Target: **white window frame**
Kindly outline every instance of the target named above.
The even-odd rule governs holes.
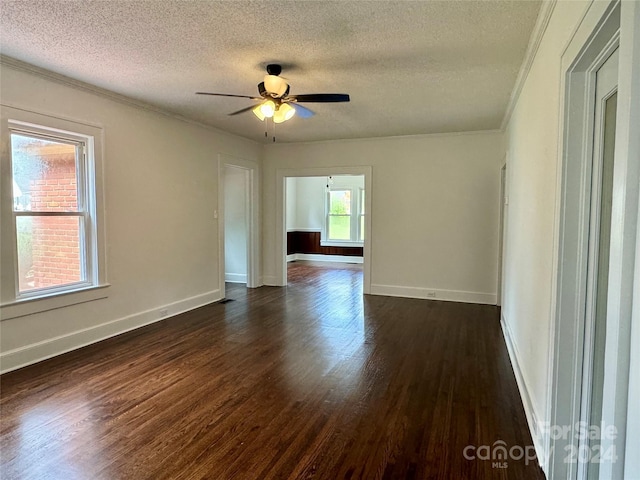
[[[363,243],[364,241],[364,225],[362,221],[364,219],[365,215],[366,194],[364,188],[360,187],[358,190],[358,213],[356,221],[357,225],[357,237],[358,242]]]
[[[2,173],[0,188],[1,233],[0,242],[0,257],[2,264],[0,271],[0,320],[9,319],[106,297],[107,293],[104,222],[102,195],[102,131],[100,127],[3,106],[0,127],[1,144],[8,146],[2,150],[0,162]],[[78,146],[76,159],[78,190],[78,212],[19,211],[14,208],[11,141],[13,133],[33,137],[72,143]],[[84,227],[81,231],[81,262],[82,280],[74,283],[19,292],[16,218],[25,216],[82,217]]]
[[[332,187],[326,190],[324,203],[325,211],[325,216],[324,226],[321,235],[321,246],[352,247],[364,247],[364,242],[362,239],[362,232],[360,232],[360,218],[364,215],[363,211],[364,205],[361,205],[361,199],[364,189],[360,187],[352,185],[348,186],[338,186]],[[330,197],[330,191],[350,191],[351,193],[350,233],[351,240],[335,240],[329,239]]]

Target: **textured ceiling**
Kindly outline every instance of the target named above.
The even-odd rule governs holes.
[[[295,118],[277,127],[278,142],[282,142],[499,129],[540,5],[540,1],[289,1],[61,1],[0,0],[0,50],[3,54],[162,108],[248,138],[264,141],[264,124],[250,113],[231,117],[226,114],[252,104],[248,99],[195,96],[194,91],[206,91],[255,95],[267,63],[280,62],[293,94],[328,92],[351,94],[351,103],[327,104],[305,104],[318,114],[310,119]]]

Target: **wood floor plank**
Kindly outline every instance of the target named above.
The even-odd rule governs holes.
[[[289,266],[289,286],[251,289],[228,284],[227,303],[212,304],[0,377],[0,450],[2,479],[385,479],[544,479],[536,461],[508,460],[508,468],[495,468],[491,461],[464,459],[465,446],[493,445],[496,441],[523,448],[532,444],[498,321],[498,310],[492,306],[362,295],[362,265],[295,262]]]

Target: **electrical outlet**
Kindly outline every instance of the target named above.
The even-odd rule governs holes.
[[[162,318],[167,316],[168,314],[168,309],[161,309],[159,312],[159,317]]]
[[[427,297],[431,298],[435,298],[436,296],[436,292],[434,291],[428,291],[427,293]]]

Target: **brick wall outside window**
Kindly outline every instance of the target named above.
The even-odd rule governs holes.
[[[32,217],[32,265],[26,279],[29,288],[41,288],[81,281],[79,230],[79,217]],[[50,166],[44,170],[43,178],[31,181],[30,187],[31,199],[31,209],[35,211],[68,210],[77,210],[75,158],[74,154],[65,153],[46,156],[45,165]]]

